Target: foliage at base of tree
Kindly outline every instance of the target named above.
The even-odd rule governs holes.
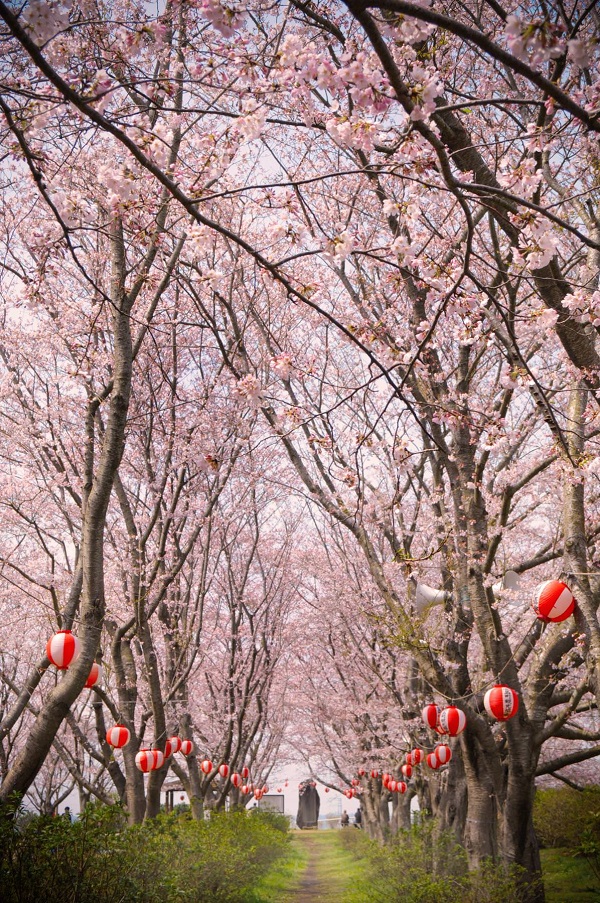
[[[63,817],[0,817],[0,882],[3,903],[72,903],[92,900],[96,903],[161,903],[168,901],[203,903],[237,903],[247,899],[260,879],[288,848],[287,819],[257,811],[213,814],[209,821],[199,822],[186,817],[163,816],[139,826],[128,827],[122,811],[113,807],[91,807],[73,825]]]
[[[464,849],[457,844],[450,834],[435,837],[431,826],[423,825],[400,833],[384,846],[369,840],[362,831],[340,831],[341,843],[352,848],[354,855],[365,860],[370,903],[454,903],[459,900],[463,903],[503,903],[519,899],[519,884],[524,875],[524,870],[486,864],[476,871],[469,873]]]
[[[584,835],[590,835],[590,839],[594,837],[600,845],[600,786],[590,786],[581,791],[569,788],[551,788],[537,791],[534,806],[534,822],[536,831],[541,847],[564,847],[571,850],[578,850]]]
[[[586,861],[600,885],[600,786],[590,786],[581,791],[569,788],[551,788],[537,791],[534,807],[534,823],[541,846],[551,848],[563,848]]]

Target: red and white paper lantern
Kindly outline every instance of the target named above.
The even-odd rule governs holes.
[[[418,765],[424,761],[424,750],[417,748],[410,753],[412,759],[411,764],[414,766]]]
[[[179,738],[174,735],[166,741],[171,744],[171,753],[181,752],[181,748],[183,744],[183,741],[180,736]],[[188,739],[188,743],[190,742]]]
[[[405,793],[407,789],[407,784],[403,781],[398,781],[397,784],[397,792],[401,794]]]
[[[167,739],[166,744],[168,744],[172,755],[181,751],[183,742],[179,736],[173,735]],[[186,742],[191,743],[191,740]],[[166,756],[166,750],[165,753]]]
[[[541,620],[548,622],[560,622],[565,620],[573,614],[576,602],[568,586],[562,582],[554,580],[550,580],[542,583],[537,587],[533,607],[536,614]]]
[[[517,693],[508,686],[499,684],[487,691],[484,697],[484,705],[487,712],[491,717],[499,721],[505,721],[515,716],[518,712],[519,700]]]
[[[241,793],[244,795],[246,795],[250,792],[248,786],[246,785],[242,785],[241,789]]]
[[[59,670],[65,670],[76,661],[80,654],[81,648],[81,644],[77,637],[72,634],[70,630],[62,630],[53,635],[48,641],[46,647],[46,654],[51,663]]]
[[[229,767],[226,763],[222,763],[218,768],[219,774],[221,778],[226,779],[229,775],[229,771],[230,771]]]
[[[435,752],[427,754],[426,759],[427,764],[430,769],[435,770],[439,768],[441,764],[439,761]]]
[[[370,776],[372,779],[376,779],[379,778],[379,774],[378,770],[374,769],[370,771]]]
[[[456,736],[462,732],[466,726],[466,716],[464,712],[455,706],[450,706],[443,709],[439,715],[439,726],[444,733],[452,736]]]
[[[434,753],[438,760],[441,765],[447,764],[452,758],[452,751],[448,745],[444,744],[440,744],[435,748]]]
[[[401,769],[402,773],[406,778],[410,778],[412,775],[412,766],[409,764],[404,764]]]
[[[243,766],[241,770],[241,775],[244,780],[246,780],[249,776],[249,769],[247,766]]]
[[[397,791],[398,783],[395,779],[389,779],[387,783],[387,788],[389,791],[393,793]]]
[[[90,673],[87,680],[85,684],[85,688],[91,688],[100,682],[102,678],[102,668],[100,664],[96,662],[93,662],[91,668]]]
[[[434,704],[429,704],[422,709],[422,718],[425,725],[430,728],[436,730],[438,725],[439,711],[439,707]]]
[[[164,763],[164,755],[160,749],[142,749],[136,754],[135,763],[138,769],[144,773],[161,768]]]
[[[130,732],[123,724],[117,724],[107,730],[106,735],[106,741],[111,746],[118,749],[122,748],[130,741]]]
[[[187,739],[181,740],[180,752],[185,756],[189,756],[193,750],[193,742]]]
[[[213,769],[213,765],[211,761],[206,759],[201,762],[201,771],[206,775],[210,774]]]
[[[242,784],[242,779],[241,775],[237,773],[233,773],[231,776],[231,784],[236,788],[240,787]]]

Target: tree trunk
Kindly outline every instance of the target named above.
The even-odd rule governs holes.
[[[432,806],[435,817],[435,836],[445,832],[451,832],[457,841],[462,844],[465,834],[468,802],[467,793],[467,787],[464,764],[459,750],[455,750],[454,754],[447,769],[439,775],[439,779],[435,784],[433,790]]]
[[[22,795],[27,791],[41,768],[56,735],[71,706],[85,685],[99,643],[105,612],[103,555],[105,518],[115,476],[124,450],[126,421],[131,388],[132,356],[130,313],[131,305],[124,288],[126,266],[121,222],[114,218],[110,233],[112,265],[111,293],[114,343],[113,374],[106,428],[99,461],[94,474],[95,420],[101,399],[95,397],[89,401],[87,416],[87,440],[85,454],[85,479],[82,521],[81,556],[83,573],[81,615],[78,633],[81,644],[81,656],[49,695],[43,705],[27,739],[0,788],[0,799],[5,800],[14,794]]]

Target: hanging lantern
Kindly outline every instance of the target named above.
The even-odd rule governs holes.
[[[77,637],[72,634],[70,630],[62,630],[53,635],[48,641],[46,647],[46,654],[51,663],[59,670],[65,670],[76,661],[80,654],[81,648],[81,644]]]
[[[192,753],[193,749],[193,741],[186,739],[181,741],[181,745],[180,750],[184,756],[188,756]]]
[[[424,753],[422,749],[416,748],[410,754],[412,758],[412,765],[417,765],[424,761]]]
[[[401,781],[397,782],[397,792],[401,794],[405,793],[407,789],[407,785],[404,781]]]
[[[100,682],[102,678],[102,668],[100,664],[96,662],[93,662],[91,668],[90,673],[87,680],[85,684],[85,688],[91,688]]]
[[[487,691],[484,697],[484,705],[487,712],[492,718],[501,721],[506,721],[513,717],[517,714],[519,703],[519,699],[517,693],[509,687],[505,685],[498,684],[491,689]]]
[[[174,750],[170,739],[165,740],[165,745],[164,756],[165,760],[171,757],[174,752]]]
[[[154,759],[153,750],[147,749],[142,749],[135,755],[135,763],[137,768],[145,774],[154,769]]]
[[[393,793],[397,791],[397,781],[394,779],[390,779],[387,786],[389,791]]]
[[[237,773],[233,773],[231,776],[231,784],[236,788],[240,787],[242,783],[242,779],[241,775]]]
[[[412,752],[408,752],[405,756],[405,763],[410,766],[411,766],[416,763],[413,763]]]
[[[229,770],[230,772],[229,766],[225,763],[224,763],[219,766],[218,770],[220,775],[223,779],[226,779],[229,775]]]
[[[439,713],[439,707],[434,704],[429,704],[422,709],[422,718],[425,725],[430,728],[435,730],[437,728]]]
[[[565,583],[554,580],[542,582],[536,589],[533,608],[539,619],[548,622],[562,622],[572,615],[575,608],[576,602],[569,588]]]
[[[330,789],[329,787],[325,787],[324,790],[325,793],[328,793]]]
[[[265,784],[261,789],[261,792],[263,795],[268,794],[269,790],[268,785]]]
[[[241,793],[246,796],[249,792],[249,788],[246,786],[248,785],[242,785],[241,789]]]
[[[153,754],[153,764],[151,770],[158,770],[164,765],[165,759],[164,753],[159,749],[155,748],[149,751]]]
[[[376,779],[379,778],[379,774],[378,770],[374,769],[370,771],[370,776],[372,779]]]
[[[206,759],[201,762],[201,771],[207,775],[211,773],[213,769],[213,765],[211,761]]]
[[[426,759],[427,764],[431,770],[436,770],[440,767],[440,763],[435,752],[427,754]]]
[[[363,777],[366,775],[366,771],[365,768],[360,768],[359,767],[358,772],[359,777]]]
[[[258,789],[257,788],[254,792],[254,797],[256,800],[260,800],[261,799],[263,794],[262,790]]]
[[[249,769],[247,766],[243,766],[241,770],[241,775],[243,779],[247,779],[249,776]]]
[[[106,735],[106,740],[108,744],[114,748],[120,749],[128,743],[130,739],[130,732],[123,724],[117,724],[107,730]]]
[[[409,764],[404,764],[401,769],[402,773],[406,778],[410,778],[412,775],[412,766]]]
[[[282,788],[280,787],[278,788],[277,789],[277,793],[280,794],[282,793]]]
[[[435,748],[434,753],[438,760],[441,765],[447,764],[452,758],[452,752],[449,746],[445,744],[440,744]]]
[[[466,726],[466,716],[464,712],[455,706],[449,706],[441,711],[439,717],[439,725],[445,734],[452,736],[456,736],[462,732]]]
[[[182,751],[183,742],[179,736],[174,735],[168,738],[167,742],[170,746],[171,754],[174,754]],[[187,743],[191,743],[191,741],[186,741]]]
[[[289,786],[289,782],[286,780],[284,784],[284,787],[287,788]]]
[[[352,791],[349,789],[348,788],[345,792],[344,791],[345,795],[348,799],[352,799],[353,795]]]
[[[354,778],[354,779],[351,780],[351,784],[354,788],[355,787],[359,786],[360,782],[359,779]]]

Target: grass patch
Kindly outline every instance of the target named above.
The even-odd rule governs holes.
[[[590,866],[582,857],[572,855],[568,850],[559,848],[541,850],[542,867],[547,903],[597,903],[600,898],[600,885]]]

